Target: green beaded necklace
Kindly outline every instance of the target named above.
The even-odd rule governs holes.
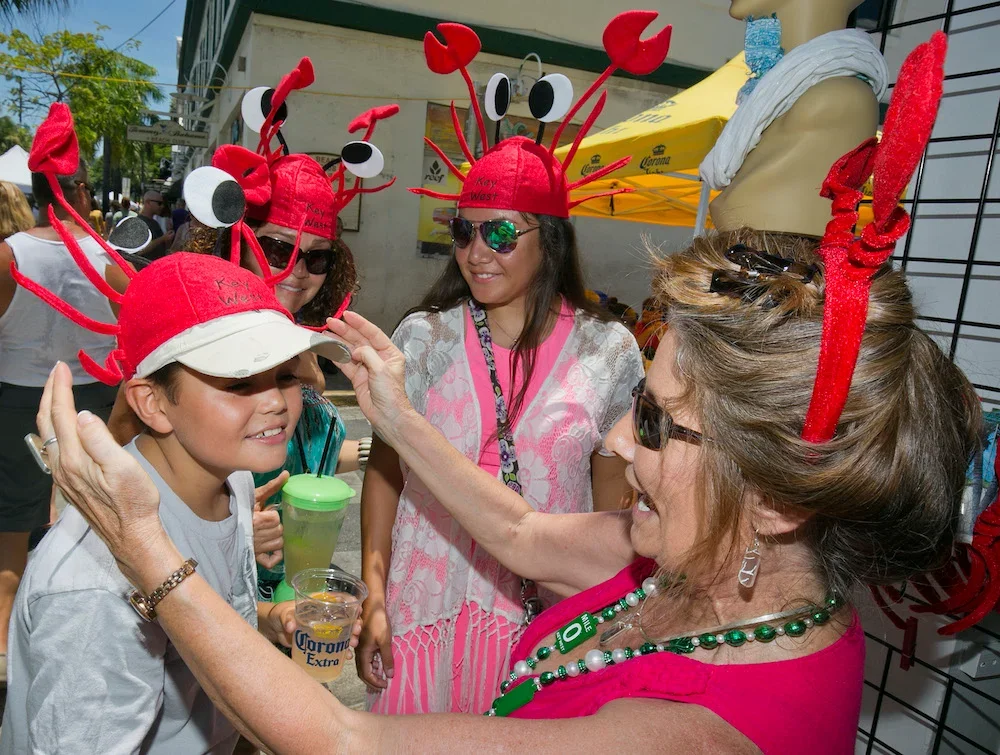
[[[668,638],[656,643],[648,640],[638,648],[627,647],[610,650],[591,649],[582,658],[536,676],[531,675],[539,661],[547,660],[554,651],[564,656],[597,634],[598,626],[635,607],[658,590],[657,580],[650,576],[639,587],[595,613],[585,612],[557,631],[553,645],[540,647],[532,656],[517,662],[508,677],[500,686],[501,693],[484,715],[505,717],[531,702],[538,691],[556,682],[603,670],[606,666],[619,664],[640,656],[661,652],[689,654],[698,649],[713,650],[721,646],[740,647],[750,642],[770,642],[779,636],[802,637],[810,627],[825,624],[842,603],[837,597],[828,597],[821,606],[814,605],[782,613],[772,614],[690,634]],[[602,634],[602,641],[612,638],[629,626],[619,621],[618,627]]]

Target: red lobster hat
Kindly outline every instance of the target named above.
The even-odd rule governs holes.
[[[392,185],[396,178],[374,188],[361,188],[360,179],[377,176],[384,168],[383,154],[369,141],[377,122],[395,115],[400,110],[396,104],[373,108],[355,118],[347,128],[351,134],[365,128],[363,139],[350,142],[343,147],[339,161],[323,166],[306,154],[291,154],[280,129],[287,120],[289,111],[286,99],[292,91],[303,89],[314,83],[314,73],[310,58],[304,56],[293,71],[283,77],[276,88],[258,87],[249,91],[243,98],[241,109],[244,120],[248,127],[261,135],[256,153],[261,155],[269,170],[271,189],[269,198],[259,202],[249,198],[247,215],[254,219],[330,239],[336,239],[338,213],[358,195],[378,192]],[[352,186],[347,185],[347,171],[356,176]],[[272,142],[277,139],[281,147],[272,150]],[[330,175],[326,171],[335,165],[336,169]]]
[[[499,72],[491,78],[486,93],[487,115],[497,123],[494,145],[477,161],[466,141],[453,101],[451,110],[455,133],[471,168],[466,175],[429,138],[424,140],[463,183],[461,195],[454,195],[423,188],[409,188],[412,193],[458,202],[460,208],[493,208],[568,218],[571,208],[590,199],[633,191],[628,187],[599,193],[573,201],[569,193],[622,167],[632,159],[628,156],[572,183],[566,182],[565,167],[571,163],[581,142],[603,110],[608,95],[604,91],[579,131],[564,161],[557,160],[553,154],[564,129],[580,109],[619,67],[634,75],[648,75],[662,64],[669,49],[671,30],[669,25],[648,40],[641,40],[640,35],[659,14],[654,11],[627,11],[616,16],[605,29],[602,41],[612,63],[571,108],[573,94],[571,82],[563,74],[550,74],[537,81],[529,93],[529,109],[541,123],[537,138],[517,137],[499,141],[499,121],[505,116],[510,100],[511,85],[507,77]],[[444,45],[429,31],[424,37],[424,50],[428,66],[434,73],[445,74],[460,71],[467,84],[483,144],[488,145],[488,136],[474,86],[467,67],[481,50],[481,42],[473,30],[458,23],[442,23],[436,27],[445,41]],[[562,119],[548,147],[541,146],[545,123]]]
[[[899,239],[908,231],[911,218],[899,202],[930,139],[943,89],[943,67],[947,46],[946,35],[937,31],[929,41],[916,47],[903,63],[888,109],[881,142],[871,138],[840,159],[831,169],[820,193],[833,201],[832,217],[818,251],[825,263],[825,294],[823,328],[817,375],[801,437],[812,443],[823,443],[833,438],[847,399],[865,327],[872,278],[890,258]],[[859,239],[853,236],[864,187],[869,177],[873,178],[873,222],[865,227]]]
[[[172,362],[180,362],[200,372],[221,377],[242,377],[266,371],[309,349],[342,362],[350,353],[339,340],[296,326],[290,314],[284,310],[266,283],[250,272],[221,259],[182,252],[164,257],[136,273],[110,245],[106,244],[68,204],[58,183],[58,175],[72,175],[77,170],[79,154],[71,113],[65,104],[55,103],[36,134],[29,160],[29,169],[45,174],[57,201],[102,247],[131,280],[125,294],[118,294],[93,267],[70,232],[49,207],[49,218],[77,265],[98,291],[120,306],[117,324],[96,321],[19,272],[13,261],[10,270],[17,284],[34,294],[75,323],[96,333],[117,336],[117,346],[101,366],[83,351],[78,354],[85,371],[111,386],[134,376],[143,377]]]

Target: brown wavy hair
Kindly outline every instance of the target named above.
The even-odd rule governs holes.
[[[823,264],[814,238],[742,230],[701,237],[681,253],[657,257],[654,293],[676,338],[676,366],[686,391],[676,402],[692,410],[713,442],[703,445],[701,477],[705,508],[699,543],[691,550],[683,570],[688,576],[719,568],[719,556],[737,544],[748,493],[755,493],[766,505],[799,509],[812,514],[797,536],[810,546],[817,570],[829,589],[844,597],[855,584],[893,584],[938,565],[950,553],[969,459],[981,441],[982,421],[980,402],[967,378],[916,325],[912,296],[902,273],[887,264],[874,276],[865,332],[848,400],[833,440],[816,446],[800,438],[816,375],[824,306]],[[820,268],[820,274],[808,285],[790,274],[762,281],[753,301],[709,292],[714,271],[738,269],[723,254],[736,243]]]

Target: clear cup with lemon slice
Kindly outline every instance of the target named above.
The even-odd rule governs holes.
[[[362,604],[368,594],[367,588],[361,580],[345,572],[335,569],[305,569],[291,578],[296,600],[295,614],[297,626],[293,640],[292,659],[314,679],[323,684],[331,682],[338,678],[349,658],[349,644],[352,626],[360,615]]]

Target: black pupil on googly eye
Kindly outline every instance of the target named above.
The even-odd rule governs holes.
[[[275,89],[269,89],[261,96],[261,105],[262,115],[266,118],[271,110],[271,104],[272,98],[275,93]],[[287,119],[288,113],[287,104],[283,102],[279,108],[275,116],[271,123],[282,122]]]
[[[548,81],[540,80],[532,86],[529,95],[529,108],[534,118],[539,119],[547,115],[554,103],[555,99],[555,94],[554,89]]]
[[[494,94],[494,108],[496,112],[501,114],[506,112],[510,102],[510,84],[509,79],[503,78],[498,81]]]
[[[353,165],[362,165],[372,157],[373,153],[371,146],[364,142],[352,142],[344,146],[342,153],[342,159],[347,163]]]
[[[217,219],[226,225],[231,225],[237,222],[243,215],[245,208],[245,196],[239,185],[234,181],[223,181],[214,191],[212,197],[212,209]]]

